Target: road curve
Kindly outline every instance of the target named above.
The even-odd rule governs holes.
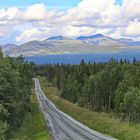
[[[37,97],[40,107],[40,108],[44,115],[46,121],[50,130],[51,135],[53,140],[117,140],[115,139],[100,133],[91,129],[74,119],[68,115],[57,109],[53,103],[49,100],[46,97],[41,89],[40,84],[38,79],[34,79],[35,83],[35,88]]]

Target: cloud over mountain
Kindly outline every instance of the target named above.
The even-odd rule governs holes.
[[[81,35],[89,35],[98,33],[102,33],[109,36],[117,38],[124,37],[131,37],[134,39],[139,39],[140,37],[139,28],[140,30],[140,12],[139,8],[140,2],[139,0],[123,0],[122,5],[116,4],[115,0],[82,0],[78,5],[65,11],[62,11],[54,9],[50,10],[47,6],[42,3],[40,3],[21,9],[17,7],[13,7],[6,9],[0,9],[0,40],[5,38],[8,35],[14,36],[16,41],[23,43],[30,40],[39,39],[43,40],[45,38],[56,35],[63,35],[69,37],[75,37]]]

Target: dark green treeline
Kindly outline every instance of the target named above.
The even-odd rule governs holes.
[[[16,129],[19,128],[25,115],[26,115],[26,112],[30,111],[30,97],[31,93],[32,81],[31,67],[29,64],[25,63],[23,58],[21,57],[18,58],[14,60],[11,58],[7,57],[3,57],[3,55],[1,51],[0,52],[0,140],[3,140],[8,139],[10,133]]]
[[[82,107],[86,107],[92,110],[96,111],[113,112],[121,118],[130,122],[140,122],[140,63],[134,58],[132,63],[126,60],[121,60],[119,61],[111,59],[108,63],[93,63],[89,62],[87,65],[82,59],[80,65],[63,65],[65,64],[59,65],[60,64],[54,65],[39,65],[34,67],[34,71],[35,71],[37,75],[46,76],[49,82],[56,86],[60,91],[60,96],[63,98],[68,100],[73,103],[77,104]]]

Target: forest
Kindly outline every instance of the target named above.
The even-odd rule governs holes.
[[[79,65],[59,64],[51,64],[39,65],[31,63],[27,63],[22,56],[16,58],[4,57],[0,50],[0,139],[4,140],[9,138],[12,132],[20,127],[26,115],[26,113],[31,112],[30,101],[30,96],[32,92],[33,82],[32,77],[38,76],[42,76],[46,77],[49,83],[48,87],[52,85],[59,89],[60,93],[60,97],[65,99],[78,106],[87,108],[93,111],[99,112],[103,112],[112,113],[123,121],[127,121],[131,123],[140,123],[140,62],[133,58],[133,61],[131,62],[127,60],[115,60],[112,58],[109,62],[105,63],[99,63],[91,62],[85,63],[83,59]]]
[[[11,133],[20,127],[21,124],[27,112],[31,111],[30,108],[30,100],[31,90],[33,83],[32,84],[32,79],[31,64],[30,66],[27,62],[26,63],[22,57],[19,57],[15,59],[8,57],[4,57],[1,51],[0,52],[0,140],[10,139],[9,138]]]
[[[83,59],[79,65],[57,64],[35,65],[33,69],[36,75],[45,76],[48,80],[50,84],[52,84],[58,88],[60,92],[60,97],[65,99],[79,106],[84,107],[97,112],[103,112],[112,113],[123,121],[127,121],[131,123],[140,123],[140,63],[134,57],[132,62],[128,61],[127,59],[123,60],[115,60],[112,58],[109,62],[105,63],[97,63],[93,62],[85,63]]]

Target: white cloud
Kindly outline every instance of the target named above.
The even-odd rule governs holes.
[[[115,0],[82,0],[75,8],[69,9],[67,13],[63,18],[69,22],[71,21],[73,23],[73,19],[75,19],[74,21],[77,21],[77,25],[79,21],[79,24],[89,24],[99,26],[106,26],[111,24],[111,26],[116,24],[116,21],[118,24],[118,18],[120,18],[120,6],[119,6],[115,4]]]
[[[0,9],[0,26],[6,26],[12,28],[21,34],[17,36],[16,39],[19,42],[25,42],[31,40],[37,39],[38,40],[43,39],[46,37],[57,35],[62,35],[70,37],[73,37],[81,35],[89,35],[98,33],[102,33],[109,36],[117,38],[122,37],[127,37],[140,38],[140,32],[139,34],[140,25],[139,20],[140,22],[140,9],[139,11],[140,0],[123,0],[123,5],[116,5],[114,0],[82,0],[78,5],[73,8],[69,9],[66,11],[48,10],[46,6],[42,3],[40,3],[27,7],[27,9],[19,9],[15,7],[10,8],[6,9]],[[24,27],[23,29],[17,28],[19,25]],[[23,25],[30,25],[26,26]]]
[[[0,32],[0,38],[4,36],[5,36],[4,32]]]
[[[35,39],[37,35],[41,34],[40,33],[37,29],[33,28],[32,29],[26,30],[20,35],[17,37],[16,36],[16,40],[22,42],[23,40],[27,40],[26,41],[30,39]]]
[[[83,0],[78,4],[77,8],[81,11],[81,10],[89,12],[91,12],[91,11],[96,13],[97,11],[97,13],[101,12],[101,13],[107,10],[110,6],[111,5],[115,4],[114,3],[114,0]]]
[[[78,27],[70,25],[68,25],[64,27],[60,26],[62,27],[60,27],[62,31],[62,32],[59,31],[61,30],[57,30],[61,33],[58,33],[61,34],[64,36],[70,37],[74,37],[82,35],[89,35],[94,33],[95,31],[95,29],[90,27],[85,27],[87,26],[83,27],[85,26],[81,27]]]
[[[14,7],[10,8],[6,9],[8,10],[4,9],[0,9],[0,19],[2,20],[6,20],[7,19],[8,20],[13,19],[16,15],[18,11],[18,8]]]
[[[140,20],[140,8],[139,10],[140,6],[140,0],[123,0],[122,11],[122,13],[125,19],[126,18],[129,20],[134,20],[135,18],[139,18]]]
[[[1,26],[0,27],[0,38],[4,38],[10,35],[11,31],[12,32],[14,31],[8,26],[3,26],[5,25]]]
[[[42,20],[46,18],[46,8],[44,4],[42,3],[38,4],[36,4],[29,7],[28,6],[27,12],[26,10],[24,17],[26,18],[24,19],[31,20]]]
[[[109,36],[113,38],[119,38],[124,36],[122,34],[124,29],[122,28],[118,28],[111,32],[111,34]]]
[[[140,36],[140,22],[136,21],[132,22],[131,21],[129,25],[126,29],[126,33],[129,37],[129,35],[132,36]]]
[[[28,41],[35,40],[37,40],[42,39],[40,40],[46,39],[46,35],[49,30],[49,28],[45,28],[40,30],[36,28],[30,28],[32,29],[28,29],[23,32],[23,33],[16,37],[16,41],[19,42],[24,43]]]

